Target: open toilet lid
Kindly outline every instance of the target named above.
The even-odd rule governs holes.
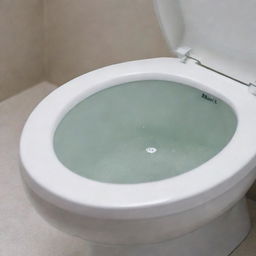
[[[247,0],[245,1],[237,0],[214,1],[210,0],[154,0],[156,12],[158,16],[162,30],[166,38],[168,44],[172,51],[176,51],[181,47],[187,47],[191,48],[191,56],[199,60],[204,64],[225,74],[233,77],[246,83],[254,82],[256,79],[256,24],[255,20],[256,0]]]

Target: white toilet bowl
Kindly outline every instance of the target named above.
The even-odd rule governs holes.
[[[42,215],[55,226],[66,232],[100,244],[128,245],[158,243],[180,237],[210,223],[215,219],[229,211],[242,199],[255,178],[255,171],[252,171],[256,163],[255,133],[256,125],[256,97],[248,92],[247,88],[231,80],[192,64],[183,64],[174,58],[161,58],[159,59],[143,60],[115,65],[94,71],[73,80],[53,92],[38,105],[29,118],[22,133],[20,150],[22,167],[22,175],[33,203]],[[206,93],[217,97],[231,106],[237,118],[237,124],[235,132],[230,142],[216,155],[208,161],[190,171],[174,177],[156,181],[134,184],[118,184],[98,182],[76,174],[63,165],[57,157],[54,149],[53,140],[56,128],[67,112],[84,99],[96,92],[117,84],[139,80],[161,80],[178,82],[198,89],[198,100],[206,104],[214,104],[201,97],[202,91]],[[246,223],[245,231],[242,237],[248,232],[248,222],[241,219],[242,223]],[[232,225],[236,226],[240,216]],[[228,237],[233,240],[234,233]]]
[[[60,87],[43,100],[34,110],[27,121],[22,134],[20,146],[21,171],[25,186],[33,204],[40,214],[50,223],[63,231],[87,240],[91,249],[90,255],[97,256],[137,255],[180,256],[227,256],[244,238],[251,228],[244,196],[255,179],[256,153],[256,96],[244,85],[237,81],[208,69],[190,59],[185,63],[188,51],[181,60],[177,58],[158,58],[124,63],[106,67],[81,76]],[[176,155],[174,150],[179,148],[179,139],[191,147]],[[172,95],[174,87],[178,95],[169,99],[174,104],[169,106],[168,97]],[[192,161],[190,153],[197,151],[198,161]],[[134,90],[134,103],[129,97],[130,93],[127,88]],[[115,90],[119,90],[119,97],[112,97]],[[159,100],[157,87],[163,91]],[[171,2],[161,0],[158,5]],[[169,139],[174,137],[172,146]],[[187,136],[185,141],[181,135]],[[138,150],[135,145],[142,146]],[[118,127],[109,128],[114,124]],[[143,111],[137,106],[142,106]]]

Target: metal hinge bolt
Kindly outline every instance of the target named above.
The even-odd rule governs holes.
[[[187,59],[188,59],[190,54],[191,48],[187,47],[181,47],[177,49],[176,52],[177,56],[183,64],[184,63],[185,63]]]

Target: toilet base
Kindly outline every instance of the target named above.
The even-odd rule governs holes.
[[[196,230],[181,237],[161,243],[144,245],[128,246],[119,246],[97,245],[89,243],[88,252],[87,256],[227,256],[241,243],[248,233],[251,225],[247,207],[246,200],[242,199],[228,211],[216,219]]]

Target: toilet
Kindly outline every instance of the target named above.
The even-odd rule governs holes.
[[[25,189],[34,207],[44,219],[59,230],[84,239],[88,247],[88,256],[227,256],[247,237],[251,225],[245,198],[245,194],[256,178],[256,49],[254,45],[256,26],[254,20],[255,0],[241,1],[155,0],[154,4],[161,28],[172,51],[176,53],[176,57],[157,58],[133,61],[104,67],[75,78],[51,93],[33,110],[24,127],[20,143],[20,167]]]

